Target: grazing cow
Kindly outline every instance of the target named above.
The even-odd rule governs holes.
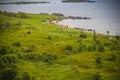
[[[28,31],[28,33],[27,31],[28,35],[32,32]]]
[[[25,36],[26,34],[26,32],[22,32],[22,35]]]

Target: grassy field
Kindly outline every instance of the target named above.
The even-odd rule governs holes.
[[[63,28],[59,26],[52,24],[48,24],[49,20],[51,20],[60,19],[64,17],[45,14],[35,14],[21,13],[23,12],[16,13],[0,12],[0,80],[120,80],[120,76],[119,78],[120,72],[120,36],[113,36],[109,35],[109,31],[107,35],[101,34],[97,34],[95,31],[91,32],[82,31],[70,28]]]

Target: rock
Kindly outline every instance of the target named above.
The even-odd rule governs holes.
[[[89,19],[91,18],[85,17],[82,18],[85,19]]]
[[[88,29],[88,31],[94,31],[92,29]]]
[[[21,49],[25,52],[31,52],[31,51],[28,47],[24,47]]]
[[[40,13],[41,14],[50,15],[47,13],[42,13],[44,12]]]

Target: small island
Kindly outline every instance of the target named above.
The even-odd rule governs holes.
[[[93,2],[94,3],[96,1],[84,0],[64,0],[61,2]]]
[[[20,2],[12,2],[0,3],[0,5],[9,4],[34,4],[47,3],[51,3],[49,2],[43,2],[45,1],[39,2],[28,2],[22,1]]]

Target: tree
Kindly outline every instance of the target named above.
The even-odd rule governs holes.
[[[93,30],[93,38],[95,42],[96,40],[96,32],[97,31]]]
[[[106,33],[108,34],[108,38],[109,36],[110,31],[106,31]]]

